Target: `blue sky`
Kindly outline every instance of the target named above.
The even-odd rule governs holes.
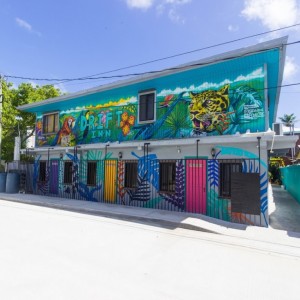
[[[0,0],[0,15],[2,32],[0,42],[0,74],[5,75],[13,75],[34,78],[73,78],[96,74],[188,51],[295,24],[300,22],[300,0],[212,0],[208,1],[190,0],[75,0],[42,0]],[[291,29],[238,42],[142,66],[106,74],[114,75],[157,70],[232,50],[284,35],[289,35],[289,42],[300,40],[300,25]],[[300,119],[300,86],[282,88],[278,116],[293,113]],[[283,84],[300,83],[300,44],[287,46],[287,58]],[[73,92],[104,84],[112,80],[102,79],[93,81],[54,83],[65,92]],[[41,85],[47,82],[30,80],[32,83]],[[18,85],[20,80],[7,79]],[[295,125],[300,128],[300,121]]]

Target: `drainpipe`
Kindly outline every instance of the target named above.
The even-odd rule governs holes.
[[[261,174],[261,143],[260,145],[261,141],[261,137],[259,136],[257,137],[258,143],[258,150],[259,164],[259,174]]]

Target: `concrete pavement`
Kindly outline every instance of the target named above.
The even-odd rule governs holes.
[[[0,234],[1,238],[0,257],[0,299],[11,300],[27,300],[103,299],[108,300],[131,299],[158,300],[239,299],[298,299],[300,292],[298,281],[300,265],[300,247],[284,245],[281,240],[260,242],[246,238],[239,238],[199,231],[176,228],[172,229],[152,226],[146,223],[138,223],[57,209],[1,200],[0,205]],[[295,237],[288,239],[298,241]]]
[[[14,194],[0,193],[0,199],[22,203],[88,214],[145,224],[172,229],[180,228],[224,235],[243,239],[246,244],[250,241],[255,241],[258,243],[273,243],[278,244],[279,248],[283,245],[286,246],[300,246],[300,205],[297,203],[293,203],[294,199],[284,190],[279,187],[270,187],[269,191],[271,200],[269,204],[270,215],[270,224],[269,228],[258,227],[232,223],[197,214],[172,212],[161,210],[132,207],[118,205],[84,201],[71,199],[57,198],[45,196],[28,194]],[[290,202],[294,204],[289,211],[288,206]]]
[[[271,191],[272,195],[270,203],[269,202],[270,227],[281,230],[287,231],[291,233],[294,232],[300,232],[300,204],[285,190],[281,187],[277,185],[273,185]]]

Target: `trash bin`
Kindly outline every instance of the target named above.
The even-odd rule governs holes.
[[[6,182],[6,193],[17,193],[19,192],[20,178],[20,174],[18,173],[7,173]]]
[[[6,192],[6,184],[7,174],[8,173],[2,172],[0,174],[0,192]]]

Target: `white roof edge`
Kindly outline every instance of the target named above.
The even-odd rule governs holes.
[[[135,77],[123,80],[119,80],[115,82],[99,86],[89,89],[53,98],[51,98],[37,102],[24,105],[16,107],[20,110],[24,110],[36,107],[54,103],[61,101],[65,101],[77,97],[88,95],[108,90],[115,88],[119,88],[124,86],[133,84],[153,79],[164,76],[181,72],[192,69],[199,68],[198,64],[210,64],[217,63],[225,59],[233,59],[237,56],[244,56],[252,54],[258,51],[266,51],[278,47],[284,47],[284,52],[288,36],[284,36],[279,38],[260,43],[250,46],[234,50],[219,54],[206,58],[180,65],[167,69],[156,72],[158,73],[152,74],[146,73]],[[282,69],[284,65],[284,61],[282,67]],[[281,56],[281,58],[285,56]]]

